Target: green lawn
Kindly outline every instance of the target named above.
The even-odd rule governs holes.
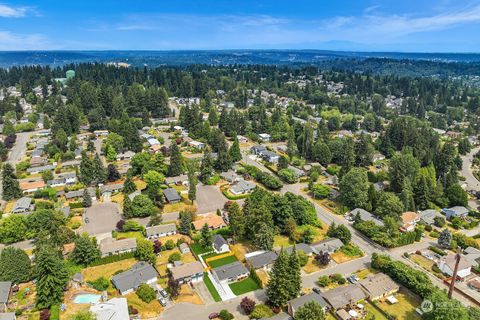
[[[191,243],[190,246],[191,249],[197,256],[201,254],[213,251],[213,249],[209,247],[210,248],[206,248],[201,245],[198,243]]]
[[[203,279],[205,284],[209,291],[213,299],[217,302],[221,301],[221,298],[207,274],[205,271]]]
[[[236,257],[232,255],[233,256],[229,256],[211,261],[208,262],[208,264],[211,268],[215,268],[231,263],[238,261]]]
[[[229,286],[234,294],[238,296],[244,294],[248,292],[254,291],[260,288],[256,282],[249,276],[249,277],[241,281],[230,284]]]
[[[205,261],[210,258],[221,255],[224,253],[209,252],[211,253],[207,253],[202,255],[202,259]]]
[[[368,320],[387,320],[386,316],[381,312],[374,306],[368,302],[366,301],[365,301],[361,303],[364,304],[365,308],[368,312],[368,314],[365,319]]]

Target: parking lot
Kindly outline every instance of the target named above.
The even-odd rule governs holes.
[[[109,202],[107,203],[95,203],[89,208],[85,212],[83,217],[84,223],[83,231],[88,233],[90,235],[97,235],[110,232],[116,229],[116,224],[121,218],[120,209],[118,203]]]
[[[222,209],[224,204],[227,200],[222,194],[220,190],[215,186],[211,186],[199,184],[197,187],[197,198],[196,200],[199,214],[202,214],[216,211],[218,209]]]

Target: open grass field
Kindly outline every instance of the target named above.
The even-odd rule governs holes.
[[[190,246],[191,250],[197,255],[199,255],[207,253],[212,251],[212,248],[206,248],[201,245],[202,244],[196,243],[191,243]]]
[[[394,295],[398,302],[399,303],[391,304],[387,301],[378,301],[377,306],[388,314],[395,316],[397,320],[419,320],[422,318],[416,313],[415,309],[421,304],[421,300],[410,292],[402,288],[400,292]]]
[[[166,213],[176,212],[183,211],[190,211],[195,212],[196,210],[197,209],[195,205],[191,203],[191,201],[187,199],[185,195],[181,194],[183,200],[177,203],[170,204],[170,203],[165,204],[164,207],[163,212]]]
[[[250,276],[245,279],[231,284],[229,284],[229,286],[234,294],[238,296],[255,290],[260,289],[260,288],[256,282],[255,282]]]
[[[142,240],[146,239],[145,238],[141,232],[137,231],[132,231],[128,232],[117,232],[115,237],[117,240],[122,239],[131,238],[135,238],[138,240],[136,241]]]
[[[214,286],[207,274],[205,271],[204,275],[203,280],[206,286],[215,302],[217,302],[221,301],[221,298]]]
[[[92,267],[86,268],[82,270],[82,274],[86,281],[91,281],[96,279],[102,276],[110,280],[115,273],[120,271],[124,271],[128,269],[136,263],[136,260],[132,258],[133,259],[128,259],[108,264]]]
[[[208,264],[211,268],[215,268],[231,263],[238,261],[236,257],[233,255],[234,256],[229,256],[222,258],[221,258],[214,260],[209,261]]]
[[[176,303],[182,302],[186,302],[199,305],[203,305],[204,304],[203,300],[200,297],[189,285],[185,284],[180,286],[180,292],[179,296],[175,300]]]
[[[163,308],[157,300],[155,299],[148,303],[143,302],[136,294],[137,293],[131,293],[124,296],[127,298],[128,305],[130,305],[137,309],[142,318],[150,318],[158,316],[158,314],[162,312]]]
[[[431,271],[433,266],[435,263],[432,261],[420,255],[416,254],[412,254],[411,256],[410,254],[410,259],[417,264],[423,268]]]

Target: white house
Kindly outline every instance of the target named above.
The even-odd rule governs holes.
[[[442,272],[448,276],[452,276],[453,274],[456,262],[456,254],[450,254],[442,257],[439,262],[439,267]],[[457,277],[463,280],[464,279],[471,274],[471,263],[466,259],[464,255],[461,255],[459,264],[458,268]]]
[[[146,229],[146,237],[149,239],[154,239],[171,235],[175,235],[177,232],[176,225],[172,223],[173,224],[164,224],[148,227]]]
[[[128,306],[126,298],[113,298],[109,300],[104,302],[91,305],[90,308],[90,312],[94,314],[96,319],[121,320],[125,320],[129,319]]]
[[[188,143],[190,147],[194,148],[198,150],[203,150],[205,147],[205,143],[194,140]]]
[[[229,252],[230,250],[227,242],[224,238],[223,236],[217,234],[213,236],[212,240],[212,244],[213,248],[216,253],[222,253]]]

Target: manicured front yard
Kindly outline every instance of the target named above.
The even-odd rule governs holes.
[[[206,248],[204,247],[198,243],[191,243],[190,246],[191,250],[198,256],[199,255],[213,251],[211,247]]]
[[[204,275],[203,280],[206,286],[215,302],[217,302],[221,301],[221,298],[207,274],[205,271]]]
[[[230,284],[229,285],[229,286],[234,294],[238,296],[246,293],[252,291],[254,291],[260,288],[256,282],[249,276],[249,277],[243,280]]]
[[[139,241],[146,239],[140,231],[131,231],[129,232],[116,232],[115,237],[117,239],[136,238],[138,242]]]
[[[404,289],[402,289],[406,291],[401,291],[393,296],[399,301],[395,304],[391,304],[387,301],[378,301],[377,306],[388,314],[396,317],[397,320],[419,320],[422,318],[416,313],[415,309],[420,305],[421,301],[415,296],[411,293]]]
[[[435,263],[432,261],[420,255],[416,254],[412,254],[411,256],[410,254],[410,259],[417,264],[423,268],[427,270],[431,271],[433,266]]]
[[[229,256],[222,258],[221,258],[214,260],[209,261],[208,264],[211,268],[215,268],[231,263],[238,261],[236,257],[232,255],[233,256]]]
[[[344,246],[339,250],[331,255],[331,258],[338,264],[353,260],[359,258],[363,256],[363,252],[356,246],[351,244],[348,244]]]
[[[86,280],[84,281],[89,281],[94,280],[102,276],[109,279],[116,273],[120,271],[124,271],[127,270],[136,263],[136,259],[128,259],[116,262],[98,266],[86,268],[82,270],[82,274]]]

